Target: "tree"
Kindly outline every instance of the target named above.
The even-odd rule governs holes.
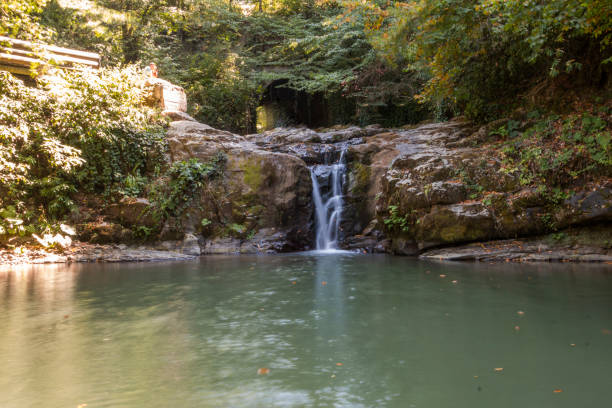
[[[533,78],[540,81],[547,76],[554,77],[562,73],[574,73],[589,65],[589,76],[597,80],[604,70],[609,70],[612,38],[612,2],[601,0],[421,0],[412,2],[367,0],[363,1],[344,1],[346,15],[353,19],[364,17],[366,30],[373,46],[391,61],[407,69],[422,73],[426,80],[426,85],[420,96],[421,100],[431,102],[450,101],[473,116],[482,118],[494,116],[499,107],[492,106],[497,101],[534,85]]]

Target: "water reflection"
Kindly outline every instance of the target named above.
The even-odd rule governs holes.
[[[313,254],[267,257],[213,257],[189,264],[30,266],[0,270],[0,407],[67,407],[83,403],[98,407],[166,407],[170,404],[204,407],[423,407],[524,406],[552,407],[603,406],[612,398],[610,366],[612,354],[612,312],[612,275],[607,267],[591,265],[491,265],[423,263],[400,258],[338,254]],[[260,367],[270,368],[269,375],[256,375]],[[556,388],[565,389],[561,396],[551,393]],[[505,368],[496,374],[493,367]]]

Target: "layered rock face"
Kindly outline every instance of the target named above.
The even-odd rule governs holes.
[[[221,152],[228,158],[222,176],[209,182],[181,220],[168,220],[161,233],[159,247],[188,254],[251,253],[281,252],[312,249],[314,245],[314,214],[310,168],[317,165],[334,163],[343,150],[347,170],[343,180],[344,198],[339,238],[340,248],[447,259],[488,259],[518,256],[527,248],[543,248],[536,240],[524,245],[511,241],[519,237],[532,237],[575,226],[598,225],[599,231],[608,231],[612,217],[612,184],[604,182],[586,187],[552,206],[548,197],[538,189],[522,187],[516,177],[503,170],[498,153],[478,141],[485,131],[460,120],[419,126],[411,129],[383,129],[377,126],[334,128],[315,131],[304,128],[282,128],[255,135],[239,136],[176,115],[168,130],[169,160],[174,162],[192,159],[208,162]],[[152,226],[155,222],[146,211],[148,204],[145,199],[126,199],[108,208],[108,215],[123,226],[136,225]],[[80,235],[92,237],[91,242],[115,242],[129,231],[113,223],[94,231],[84,228]],[[612,257],[612,251],[603,244],[596,248],[583,250],[579,259]],[[440,249],[459,245],[499,239],[511,239],[492,246],[471,246],[445,251]],[[555,259],[555,255],[537,255],[533,259]],[[496,247],[508,248],[508,251],[494,252]],[[545,248],[556,248],[553,242]]]
[[[168,133],[171,161],[179,161],[194,158],[207,162],[221,151],[228,157],[221,179],[210,183],[202,192],[200,199],[188,212],[187,219],[182,222],[183,231],[189,234],[200,234],[203,253],[219,253],[285,251],[307,248],[311,242],[311,187],[309,170],[305,162],[296,156],[262,149],[242,136],[214,129],[209,126],[191,121],[176,121],[171,124]],[[211,223],[206,226],[201,225],[204,219]]]
[[[607,223],[612,220],[612,186],[606,183],[585,188],[552,208],[545,194],[536,189],[522,188],[516,177],[503,171],[498,153],[476,143],[485,130],[475,128],[469,123],[457,120],[448,122],[424,125],[411,129],[384,130],[378,127],[331,129],[320,131],[305,129],[278,129],[245,138],[263,149],[294,155],[311,164],[324,162],[342,149],[346,149],[349,172],[345,184],[345,207],[343,212],[342,233],[343,247],[408,255],[421,254],[429,249],[486,240],[531,236],[578,225]]]

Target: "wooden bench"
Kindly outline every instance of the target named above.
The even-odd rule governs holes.
[[[7,71],[15,74],[24,75],[30,75],[32,69],[41,71],[40,70],[50,65],[55,65],[64,68],[74,68],[80,66],[88,67],[94,69],[100,69],[100,54],[36,43],[0,36],[0,70]]]

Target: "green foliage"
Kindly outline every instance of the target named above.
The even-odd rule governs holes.
[[[398,231],[406,233],[410,231],[411,221],[409,215],[400,215],[399,211],[399,207],[391,204],[388,208],[389,216],[383,220],[384,223],[387,228],[394,231]]]
[[[552,201],[557,202],[564,198],[561,188],[588,181],[597,176],[610,176],[612,172],[612,148],[610,144],[611,134],[610,125],[607,121],[604,114],[596,115],[587,111],[580,114],[572,114],[564,116],[551,115],[538,120],[519,135],[505,141],[502,149],[504,172],[517,175],[522,185],[546,185],[552,188],[550,195]],[[508,131],[500,133],[511,133]]]
[[[47,38],[52,34],[51,30],[44,28],[40,23],[40,15],[47,0],[3,0],[0,4],[0,35],[29,40],[38,40]]]
[[[338,25],[333,19],[335,12],[333,11],[316,16],[305,17],[299,14],[281,18],[271,15],[257,15],[250,19],[247,34],[251,40],[250,47],[250,63],[258,68],[252,75],[261,83],[282,80],[286,81],[285,87],[312,94],[341,91],[343,83],[354,80],[356,71],[366,66],[374,60],[375,56],[364,35],[362,26]]]
[[[159,180],[150,193],[155,209],[155,215],[157,219],[164,220],[171,217],[180,222],[182,217],[201,192],[206,183],[222,174],[227,159],[224,153],[219,153],[210,163],[203,163],[196,159],[192,159],[173,163],[164,176]],[[209,220],[202,220],[202,227],[206,226],[204,221]]]
[[[137,68],[132,66],[123,69],[103,70],[97,75],[76,72],[70,73],[58,73],[63,81],[60,85],[48,83],[50,93],[55,99],[54,114],[51,131],[61,136],[62,140],[80,149],[84,164],[69,175],[72,181],[86,191],[108,194],[129,175],[137,178],[152,170],[156,164],[160,163],[166,150],[163,128],[153,120],[152,111],[142,108],[144,91],[136,85],[142,80]]]
[[[103,70],[97,73],[85,71],[57,72],[55,76],[40,80],[41,88],[28,87],[8,73],[0,73],[0,208],[14,208],[23,220],[24,225],[44,225],[63,218],[74,207],[73,196],[77,191],[99,193],[109,197],[113,191],[121,191],[127,195],[136,195],[142,188],[142,176],[162,163],[165,150],[164,132],[161,126],[155,124],[153,111],[142,107],[142,91],[137,85],[140,78],[135,67],[121,69]]]
[[[132,228],[132,233],[133,231],[134,236],[137,240],[146,241],[153,237],[156,231],[154,228],[149,227],[142,225],[137,225]]]
[[[422,0],[411,2],[367,0],[345,0],[344,5],[353,22],[363,18],[371,42],[376,49],[391,61],[418,74],[426,83],[419,97],[425,102],[450,101],[472,118],[486,121],[495,117],[506,107],[506,101],[534,84],[533,80],[539,81],[565,73],[572,74],[586,66],[590,67],[588,80],[596,84],[602,76],[602,65],[611,62],[609,57],[612,37],[612,4],[605,0]]]
[[[228,225],[228,230],[230,234],[231,235],[235,235],[240,236],[246,231],[246,227],[244,225],[240,224],[233,223]]]
[[[149,180],[147,177],[136,175],[129,174],[125,178],[120,184],[118,188],[117,187],[117,192],[123,196],[128,197],[138,197],[142,195],[146,190]]]

